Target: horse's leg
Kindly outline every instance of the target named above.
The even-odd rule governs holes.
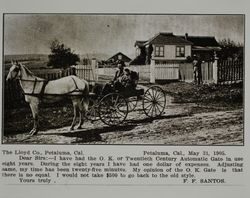
[[[83,115],[81,101],[81,99],[78,99],[78,103],[76,104],[78,104],[79,116],[79,124],[77,125],[77,129],[81,129],[83,122],[83,117],[84,119]]]
[[[83,119],[85,118],[87,110],[88,110],[88,106],[89,100],[88,98],[82,98],[79,102],[79,108],[80,112],[79,110],[80,115],[78,127],[76,128],[81,129],[82,125],[84,121]]]
[[[78,104],[77,106],[77,101],[73,100],[72,101],[73,103],[74,115],[72,123],[70,127],[70,130],[74,130],[75,122],[76,122],[77,112]]]
[[[30,132],[30,133],[28,134],[33,135],[37,134],[38,130],[38,110],[39,112],[38,106],[38,102],[32,102],[29,104],[32,112],[34,123],[33,128]]]
[[[82,111],[79,111],[79,124],[77,125],[77,129],[81,129],[82,127],[83,122],[83,118]]]

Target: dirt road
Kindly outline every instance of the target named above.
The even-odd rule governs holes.
[[[112,127],[104,125],[100,120],[93,123],[87,122],[83,125],[83,130],[68,131],[68,127],[43,131],[40,131],[36,136],[29,136],[28,133],[17,134],[4,137],[4,143],[37,144],[154,144],[177,145],[243,145],[243,110],[240,109],[228,111],[218,110],[211,110],[211,108],[204,112],[204,106],[202,113],[192,113],[193,109],[202,108],[199,106],[191,103],[183,104],[172,103],[172,97],[167,97],[167,106],[164,114],[162,117],[155,119],[148,119],[141,110],[141,104],[132,112],[128,116],[127,121],[121,126]]]

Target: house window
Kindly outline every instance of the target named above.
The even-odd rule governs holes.
[[[164,57],[164,46],[155,46],[155,57]]]
[[[122,60],[122,55],[120,53],[118,56],[118,60]]]
[[[185,47],[183,46],[176,46],[176,57],[185,57]]]

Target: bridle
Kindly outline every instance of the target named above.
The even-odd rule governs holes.
[[[16,72],[16,73],[13,79],[21,80],[21,74],[20,70],[21,72],[21,70],[20,66],[17,66],[12,70]],[[20,72],[20,77],[18,79],[17,77],[19,73]]]
[[[46,84],[47,86],[48,80],[38,80],[36,77],[35,80],[31,79],[33,80],[29,79],[23,79],[22,76],[21,67],[22,66],[18,65],[12,70],[16,72],[15,77],[14,75],[13,79],[19,80],[20,84],[23,81],[30,82],[34,82],[33,89],[31,93],[25,93],[23,90],[23,94],[26,95],[39,95],[41,98],[44,94],[44,91]],[[35,90],[37,82],[43,82],[42,88],[40,93],[38,94],[33,93],[35,92]],[[18,78],[18,76],[19,72],[20,74]]]

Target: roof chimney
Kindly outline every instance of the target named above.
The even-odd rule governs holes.
[[[185,39],[188,40],[188,33],[185,33]]]

